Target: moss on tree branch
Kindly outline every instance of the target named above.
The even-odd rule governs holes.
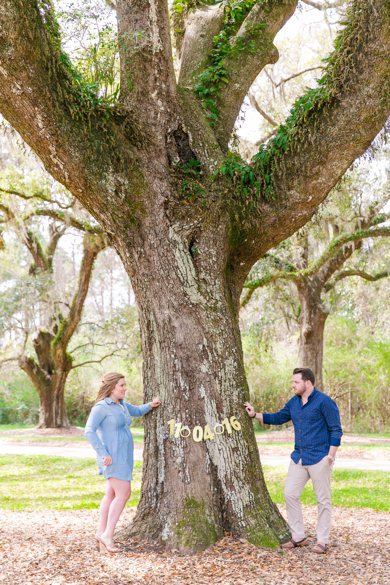
[[[241,303],[242,308],[248,303],[256,289],[263,287],[279,279],[289,280],[294,282],[311,277],[319,272],[324,267],[326,263],[332,260],[344,245],[356,241],[371,237],[390,236],[390,227],[382,227],[363,230],[358,230],[354,232],[345,234],[333,239],[326,249],[316,261],[310,263],[307,269],[299,270],[285,270],[269,273],[260,278],[250,280],[243,285],[247,291]],[[324,284],[325,290],[332,288],[338,279],[335,279],[335,282],[331,285]],[[328,279],[333,273],[334,271],[329,274]]]

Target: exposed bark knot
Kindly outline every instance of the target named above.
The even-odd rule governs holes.
[[[193,238],[190,243],[189,246],[189,251],[191,256],[194,261],[199,254],[199,250],[197,242],[195,238]]]
[[[196,160],[196,156],[190,147],[190,143],[188,134],[180,127],[173,132],[173,137],[175,142],[177,154],[178,154],[179,160],[182,164],[187,164],[191,159]]]

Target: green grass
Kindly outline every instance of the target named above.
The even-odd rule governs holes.
[[[74,442],[87,442],[87,439],[84,437],[54,437],[42,436],[24,435],[22,436],[0,436],[0,442],[19,442],[30,441],[48,443],[53,442],[65,444],[71,441]],[[135,443],[143,443],[144,439],[142,436],[133,435],[133,439]]]
[[[0,507],[9,510],[35,510],[54,509],[58,510],[75,509],[90,509],[99,507],[105,488],[105,481],[97,472],[97,465],[94,459],[78,459],[58,457],[38,456],[12,456],[0,456]],[[142,462],[135,462],[132,486],[132,495],[127,505],[136,506],[139,502],[142,467]]]
[[[144,427],[140,427],[135,425],[131,425],[131,427],[130,427],[132,432],[136,432],[142,434],[143,436],[144,432]]]
[[[390,438],[390,433],[384,432],[386,433],[370,433],[354,432],[352,431],[348,434],[352,434],[354,435],[367,437],[380,438]]]
[[[78,459],[42,456],[13,456],[0,456],[0,507],[9,510],[35,510],[54,509],[58,510],[75,509],[89,509],[98,507],[104,492],[105,484],[104,479],[97,474],[96,462],[92,459]],[[332,473],[332,499],[333,505],[345,508],[369,508],[385,511],[390,510],[390,473],[373,471],[336,470]],[[283,493],[287,469],[268,466],[263,466],[264,474],[271,497],[277,503],[284,504]],[[142,468],[142,462],[135,462],[134,477],[132,484],[132,495],[127,505],[135,506],[139,503]],[[307,505],[315,505],[316,501],[311,482],[309,482],[303,491],[302,502]]]
[[[44,443],[49,442],[54,442],[67,443],[70,441],[74,442],[87,441],[85,437],[60,437],[38,436],[31,435],[13,436],[0,436],[0,441],[17,442],[25,441],[44,442]]]
[[[0,424],[0,434],[2,430],[3,431],[22,429],[36,428],[36,425],[32,425],[10,424]],[[143,427],[135,426],[131,425],[131,431],[140,435],[144,435],[144,429]],[[84,428],[85,424],[81,427]],[[77,425],[80,426],[82,425]]]
[[[0,424],[0,432],[3,431],[13,430],[18,429],[35,428],[34,425],[29,425],[11,424]]]
[[[12,442],[19,442],[30,441],[46,443],[54,442],[65,444],[69,442],[85,442],[87,441],[85,437],[62,437],[40,436],[29,435],[17,436],[0,436],[0,441]],[[390,451],[390,443],[379,443],[375,444],[346,444],[341,446],[345,449],[358,449],[362,448],[367,449],[385,449]],[[286,447],[293,448],[294,442],[278,442],[266,441],[257,443],[261,451],[261,446],[268,447]],[[133,439],[135,443],[143,443],[144,439],[144,435],[135,435],[134,432],[138,432],[131,428],[133,435]]]
[[[390,472],[346,470],[341,470],[335,469],[332,473],[331,485],[332,495],[332,505],[344,508],[371,508],[375,510],[390,511]],[[267,466],[263,466],[264,474],[267,485],[270,495],[274,502],[281,504],[284,503],[283,493],[287,470],[282,468]],[[316,501],[312,483],[310,480],[303,490],[301,500],[304,505],[316,505]]]
[[[347,449],[358,449],[362,448],[367,449],[390,449],[390,443],[363,444],[354,444],[356,443],[350,444],[346,443],[342,444],[340,448]],[[262,446],[266,447],[270,446],[275,447],[288,447],[293,449],[295,443],[291,442],[270,442],[259,442],[258,445],[261,451]]]

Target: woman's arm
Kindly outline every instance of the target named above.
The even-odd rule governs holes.
[[[105,411],[104,405],[96,404],[92,409],[88,418],[85,429],[85,435],[87,439],[90,443],[94,449],[100,456],[104,458],[109,456],[108,452],[103,444],[100,440],[96,432],[97,429],[106,416]]]
[[[130,403],[125,403],[129,411],[130,415],[135,417],[139,417],[145,414],[151,410],[153,408],[155,408],[161,405],[161,401],[159,397],[155,397],[152,401],[152,402],[142,405],[138,406],[131,405]]]

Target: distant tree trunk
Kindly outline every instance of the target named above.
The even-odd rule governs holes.
[[[65,388],[66,382],[70,369],[67,371],[57,371],[55,377],[54,375],[49,386],[40,392],[40,407],[38,428],[57,428],[70,426],[67,415],[65,403]]]
[[[35,351],[38,358],[38,363],[32,357],[21,356],[19,360],[19,365],[27,374],[38,392],[40,403],[38,428],[56,428],[69,426],[69,423],[66,411],[64,394],[66,381],[68,375],[72,367],[72,362],[65,352],[60,356],[57,356],[58,365],[54,362],[51,345],[55,337],[52,333],[45,331],[40,331],[33,341]]]
[[[297,284],[301,310],[299,318],[300,333],[298,357],[298,366],[312,369],[316,377],[316,388],[322,391],[324,390],[323,375],[323,358],[324,336],[325,323],[329,313],[329,311],[321,300],[322,285],[315,277],[311,279],[301,279]]]

